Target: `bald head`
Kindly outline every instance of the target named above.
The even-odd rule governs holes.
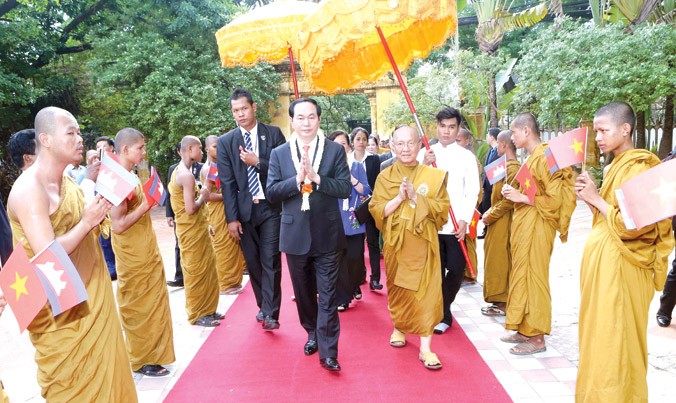
[[[405,135],[408,139],[409,136],[417,137],[419,139],[419,135],[417,129],[408,125],[400,125],[396,127],[391,136],[391,141],[397,142],[396,141],[401,135]]]
[[[516,147],[513,142],[511,138],[513,133],[509,130],[504,130],[499,133],[497,137],[497,142],[505,144],[512,152],[516,153]]]
[[[201,143],[200,139],[195,136],[189,135],[182,138],[180,145],[181,151],[186,151],[189,147],[197,145],[197,146],[201,147]]]
[[[456,141],[460,146],[469,150],[473,152],[474,137],[472,133],[468,130],[464,128],[461,128],[458,133]]]
[[[596,112],[594,117],[608,116],[616,125],[628,124],[630,127],[630,134],[633,133],[635,125],[635,114],[633,108],[628,103],[622,102],[612,102],[602,107]]]
[[[124,128],[119,131],[116,135],[114,140],[116,152],[120,154],[125,146],[130,146],[144,140],[144,135],[139,131],[133,128]]]
[[[69,112],[63,109],[56,107],[47,107],[42,109],[36,114],[34,123],[36,140],[41,133],[48,134],[55,134],[59,122],[57,118],[62,116],[70,119],[75,120],[74,116]],[[36,141],[36,147],[40,145],[40,141]]]
[[[206,137],[205,141],[205,145],[206,147],[210,147],[212,144],[217,142],[218,140],[218,136],[212,135],[210,135]]]
[[[517,116],[512,123],[512,127],[521,128],[521,129],[528,128],[535,136],[539,137],[539,128],[536,117],[531,113],[524,113]]]

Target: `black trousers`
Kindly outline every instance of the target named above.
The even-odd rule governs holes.
[[[362,276],[365,270],[364,255],[364,234],[357,234],[355,235],[346,236],[347,246],[341,255],[339,269],[337,288],[337,304],[349,304],[353,298],[353,296],[361,284]]]
[[[174,223],[173,231],[174,229],[175,241],[175,273],[174,280],[177,281],[183,280],[183,276],[180,255],[180,249],[178,244],[178,240],[176,234],[176,226]]]
[[[258,307],[266,315],[278,320],[281,302],[281,254],[279,250],[280,215],[271,209],[268,201],[262,200],[257,204],[253,204],[250,221],[242,223],[242,233],[240,239],[240,245],[249,271],[250,279]]]
[[[465,261],[460,244],[455,235],[438,234],[439,238],[441,266],[443,305],[443,322],[449,325],[452,324],[451,306],[461,286],[464,277]]]
[[[317,340],[320,359],[337,358],[340,329],[336,298],[336,285],[339,269],[339,263],[341,252],[332,252],[315,255],[298,255],[286,254],[291,279],[296,299],[296,304],[301,325],[308,332],[308,338]]]
[[[673,310],[676,304],[676,258],[672,263],[672,268],[668,274],[667,277],[664,288],[663,293],[660,298],[660,307],[658,310],[657,315],[666,316],[671,319]],[[675,235],[676,237],[676,230]]]
[[[369,254],[369,260],[371,271],[370,279],[380,282],[381,277],[380,258],[380,243],[379,245],[380,232],[377,228],[374,219],[370,218],[365,222],[366,232],[366,237]]]

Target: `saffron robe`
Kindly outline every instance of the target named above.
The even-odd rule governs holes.
[[[176,234],[178,239],[185,288],[186,302],[186,308],[189,323],[194,324],[198,319],[215,313],[218,305],[219,294],[214,251],[210,238],[208,224],[205,212],[202,208],[191,216],[186,211],[182,188],[176,183],[175,176],[178,168],[173,171],[168,187],[171,197],[171,205],[175,215]],[[196,199],[198,196],[198,188],[195,183],[194,193]]]
[[[435,325],[439,323],[443,317],[439,251],[438,232],[447,221],[450,202],[446,189],[447,173],[441,170],[423,165],[408,167],[398,161],[378,176],[369,209],[383,237],[383,251],[386,267],[389,311],[395,328],[403,332],[425,336],[432,334]],[[385,218],[385,205],[398,195],[400,184],[405,176],[414,186],[418,194],[415,209],[406,200],[391,214]]]
[[[38,368],[38,382],[41,387],[42,397],[48,401],[66,402],[79,401],[137,402],[137,397],[119,320],[117,315],[110,277],[98,239],[99,231],[95,229],[89,232],[69,256],[85,284],[88,300],[54,317],[50,305],[46,304],[28,327],[31,341],[36,350],[35,358]],[[66,175],[62,179],[59,208],[49,217],[56,237],[65,234],[78,224],[82,217],[84,202],[82,192],[74,181]],[[25,239],[24,230],[18,221],[12,217],[11,224],[15,244],[21,240],[29,258],[35,255]]]
[[[207,201],[208,221],[213,230],[212,242],[216,261],[216,266],[219,288],[222,291],[241,286],[244,268],[246,264],[239,243],[239,241],[230,236],[228,231],[224,206],[222,201]],[[221,194],[221,189],[213,186],[211,192],[215,194]],[[207,178],[202,178],[203,182]]]
[[[648,357],[646,333],[649,307],[655,291],[663,288],[668,267],[668,257],[674,246],[670,218],[637,230],[626,230],[614,192],[625,182],[661,162],[655,155],[645,150],[632,149],[619,154],[613,161],[605,176],[600,194],[609,205],[606,218],[596,210],[593,219],[592,230],[585,245],[580,274],[581,296],[579,328],[580,357],[576,388],[576,401],[581,402],[601,402],[648,401],[647,373]]]
[[[511,183],[519,169],[520,165],[517,160],[508,160],[506,167],[506,177],[494,184],[492,188],[491,199],[491,207],[488,211],[486,216],[489,226],[484,243],[484,275],[483,294],[485,302],[496,303],[506,303],[509,289],[509,277],[512,265],[510,234],[514,204],[502,196],[501,192],[505,183]]]
[[[469,269],[469,265],[465,265],[465,279],[470,279],[476,281],[478,274],[478,260],[476,248],[477,246],[477,240],[467,236],[465,238],[465,242],[469,258],[475,271],[475,275],[473,277]],[[478,199],[475,208],[479,208],[478,207],[483,197],[483,193],[484,191],[482,186],[480,186],[479,189]],[[481,179],[483,168],[483,166],[478,158],[475,157],[479,174],[479,178]],[[468,229],[471,223],[467,223]]]
[[[117,298],[121,322],[125,333],[125,342],[133,370],[135,371],[146,365],[165,365],[175,361],[172,322],[163,263],[149,212],[146,212],[139,220],[121,234],[112,233],[112,246],[115,253],[118,278]],[[127,200],[128,214],[141,206],[144,197],[142,187],[139,183],[135,189],[132,198]]]
[[[576,205],[573,174],[571,168],[566,168],[550,174],[544,153],[547,148],[546,144],[540,144],[534,149],[532,154],[526,162],[538,188],[533,205],[515,202],[511,231],[512,263],[512,271],[510,275],[506,317],[506,328],[519,331],[523,335],[532,336],[551,333],[551,298],[549,284],[549,264],[557,230],[562,242],[566,242],[571,217]]]

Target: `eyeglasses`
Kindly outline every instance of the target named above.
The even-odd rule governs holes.
[[[409,149],[413,149],[417,146],[418,142],[410,141],[408,142],[398,142],[394,143],[395,147],[398,149],[403,149],[407,148]]]

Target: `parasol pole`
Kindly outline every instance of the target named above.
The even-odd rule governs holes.
[[[292,48],[291,46],[288,46],[288,51],[292,76],[293,83],[294,89],[295,99],[299,99],[299,92],[298,88],[296,72],[294,58]]]
[[[397,79],[413,117],[421,136],[426,149],[429,150],[430,146],[418,117],[417,112],[409,94],[398,67],[390,50],[388,43],[380,27],[376,26],[377,31]],[[476,273],[469,257],[466,245],[464,238],[460,243],[463,254],[472,277],[476,276]],[[455,228],[458,229],[458,224],[451,206],[449,206],[449,211],[452,222]],[[435,163],[431,164],[436,167]]]

